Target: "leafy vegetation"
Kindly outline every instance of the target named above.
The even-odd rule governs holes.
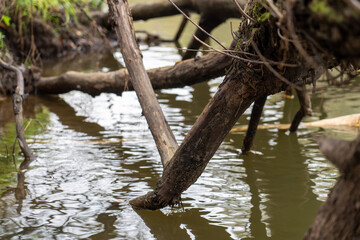
[[[5,4],[0,4],[0,51],[4,46],[5,35],[3,30],[9,27],[18,32],[21,37],[32,20],[36,17],[41,19],[46,22],[49,22],[56,26],[67,26],[71,23],[78,23],[77,15],[83,8],[86,12],[90,9],[97,9],[102,8],[103,0],[13,0],[11,1],[5,1]]]
[[[340,23],[344,20],[344,16],[337,11],[334,7],[329,4],[327,0],[314,0],[316,1],[312,1],[309,6],[312,11],[326,18],[330,21],[333,22]]]

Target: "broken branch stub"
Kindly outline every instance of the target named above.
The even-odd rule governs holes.
[[[113,21],[121,51],[125,61],[126,66],[130,75],[130,79],[133,87],[138,97],[140,104],[161,157],[163,165],[165,166],[169,160],[170,160],[177,148],[177,143],[158,102],[146,71],[144,67],[140,50],[135,39],[133,27],[127,0],[108,0],[110,15]]]

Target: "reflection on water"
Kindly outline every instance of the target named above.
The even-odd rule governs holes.
[[[197,182],[183,194],[183,208],[167,208],[157,211],[133,211],[127,201],[154,188],[162,172],[160,159],[134,92],[126,92],[121,97],[113,94],[103,94],[93,98],[78,91],[59,96],[30,97],[27,102],[26,118],[40,118],[47,126],[45,130],[32,131],[27,137],[33,150],[38,156],[25,174],[23,193],[25,199],[20,200],[14,192],[9,191],[0,198],[0,239],[186,239],[274,239],[279,240],[300,239],[314,219],[317,209],[334,183],[338,173],[322,156],[312,138],[313,132],[350,138],[355,136],[355,132],[341,132],[330,130],[301,128],[297,134],[289,134],[285,131],[271,130],[259,130],[254,143],[254,149],[260,153],[241,156],[240,151],[244,133],[233,133],[227,137]],[[185,88],[158,91],[157,96],[178,141],[182,140],[222,80],[216,79],[209,82]],[[360,79],[342,89],[330,88],[325,92],[320,92],[312,96],[315,115],[308,120],[360,112],[360,107],[355,100],[359,97]],[[266,124],[290,122],[298,107],[297,100],[284,99],[281,93],[268,98],[262,121]],[[163,65],[170,65],[180,59],[174,47],[143,47],[145,64],[148,68]],[[11,114],[1,114],[0,119],[1,146],[10,143],[10,124]],[[0,172],[2,178],[13,176],[16,185],[16,174],[14,163],[6,158],[5,149],[1,147],[0,160],[7,172]],[[250,113],[250,109],[239,119],[239,124],[247,124]],[[4,101],[0,103],[0,112],[9,109],[10,102]],[[22,156],[15,156],[18,165]]]

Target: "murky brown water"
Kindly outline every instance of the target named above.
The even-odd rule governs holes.
[[[38,157],[20,181],[26,189],[25,194],[19,194],[22,184],[17,184],[17,170],[22,159],[19,155],[11,156],[15,133],[10,104],[10,100],[0,101],[0,218],[0,239],[180,239],[271,239],[278,240],[301,239],[314,217],[319,206],[325,199],[337,176],[337,171],[321,155],[312,137],[314,133],[349,139],[355,138],[360,129],[336,129],[302,128],[295,134],[277,130],[259,130],[253,148],[260,153],[246,156],[240,154],[244,132],[229,134],[197,182],[183,194],[184,209],[167,208],[157,211],[135,211],[129,206],[128,201],[153,189],[162,172],[160,159],[134,92],[127,92],[120,96],[104,94],[94,98],[80,92],[72,92],[58,96],[30,96],[26,103],[26,117],[32,120],[26,134],[31,147]],[[215,91],[222,78],[190,87],[157,91],[158,99],[178,141],[182,140]],[[360,78],[351,84],[338,89],[331,87],[312,95],[314,116],[305,120],[309,121],[360,112],[359,100]],[[289,123],[299,107],[296,99],[284,99],[281,93],[268,98],[262,120],[262,124]],[[153,47],[142,46],[146,68],[175,64],[180,58],[174,45],[167,44]],[[114,68],[113,61],[97,60],[91,57],[94,62],[85,63],[83,68],[107,71]],[[249,117],[250,109],[239,119],[239,124],[247,124]],[[54,73],[63,72],[63,66],[59,68]],[[121,54],[115,54],[121,63]]]

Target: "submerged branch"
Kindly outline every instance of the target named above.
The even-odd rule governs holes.
[[[19,142],[20,147],[24,155],[25,159],[25,160],[29,161],[33,159],[35,157],[34,156],[27,144],[26,141],[24,130],[23,121],[23,112],[24,90],[24,80],[22,72],[18,68],[8,64],[4,62],[0,58],[0,66],[10,71],[15,72],[16,76],[16,84],[17,86],[13,95],[13,109],[15,117],[17,137]]]

